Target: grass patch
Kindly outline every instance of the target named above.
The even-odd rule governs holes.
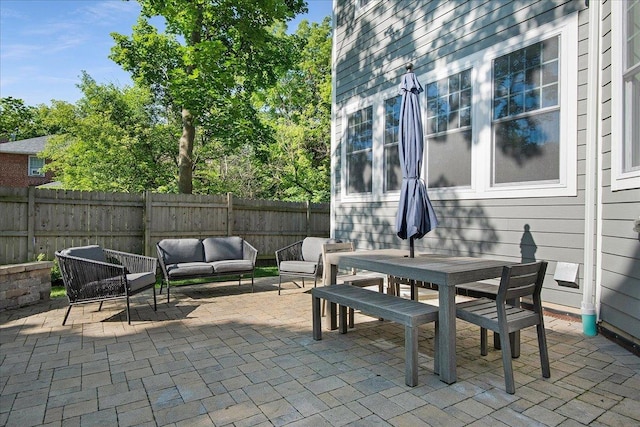
[[[223,276],[221,277],[192,279],[172,282],[172,286],[177,285],[195,284],[204,283],[221,282],[234,280],[234,276]],[[278,271],[277,266],[268,266],[264,267],[256,267],[255,272],[255,278],[266,277],[273,277],[278,275]],[[64,285],[60,282],[56,282],[51,288],[50,298],[60,298],[66,296]],[[161,279],[160,278],[156,284],[156,288],[159,288]]]

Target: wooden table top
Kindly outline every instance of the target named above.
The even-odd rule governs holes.
[[[331,262],[336,262],[341,267],[345,267],[373,271],[410,279],[434,283],[440,285],[448,286],[500,277],[503,267],[514,263],[509,261],[435,254],[416,254],[416,258],[409,258],[406,251],[391,249],[344,253],[340,254]]]

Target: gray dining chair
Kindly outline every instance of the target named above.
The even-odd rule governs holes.
[[[541,262],[504,266],[499,287],[495,300],[484,297],[456,304],[456,316],[463,320],[481,326],[481,355],[487,355],[487,330],[491,330],[500,334],[500,340],[505,380],[506,391],[511,394],[515,394],[515,384],[513,372],[509,333],[529,327],[536,326],[542,373],[544,378],[550,378],[550,370],[541,300],[541,290],[548,262]],[[506,301],[519,301],[523,297],[532,297],[532,307],[522,305],[518,302],[514,306]]]

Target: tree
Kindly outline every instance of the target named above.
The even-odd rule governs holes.
[[[261,118],[273,128],[276,139],[275,143],[261,146],[261,153],[269,167],[269,174],[263,178],[272,185],[276,198],[287,200],[310,200],[318,202],[330,201],[330,150],[331,106],[331,55],[332,43],[330,18],[326,17],[321,24],[302,21],[295,34],[297,38],[302,44],[299,48],[298,60],[294,67],[281,77],[274,87],[261,91],[256,100],[257,109],[261,112]]]
[[[23,100],[10,97],[0,98],[0,140],[11,141],[26,139],[45,135],[37,125],[37,110],[35,107],[25,106]]]
[[[152,89],[156,99],[161,100],[167,108],[181,110],[182,134],[179,140],[178,167],[178,188],[181,193],[191,193],[194,164],[193,153],[196,126],[202,124],[209,115],[210,134],[226,143],[237,144],[251,139],[253,134],[262,132],[256,121],[246,120],[252,111],[251,95],[258,88],[266,87],[275,82],[279,72],[287,69],[292,64],[293,41],[272,30],[272,24],[290,19],[306,9],[304,0],[274,0],[266,1],[244,0],[138,0],[142,7],[142,14],[130,37],[114,33],[115,46],[112,50],[111,58],[132,74],[135,81]],[[165,34],[160,34],[149,22],[149,17],[164,16],[166,26]],[[221,110],[225,114],[217,116]]]
[[[48,110],[44,120],[50,126],[58,126],[60,132],[48,140],[43,155],[52,161],[44,167],[54,171],[55,178],[63,183],[64,187],[69,189],[97,191],[142,192],[146,190],[168,190],[167,184],[175,181],[174,171],[175,145],[167,142],[176,138],[163,116],[154,108],[152,96],[146,88],[134,87],[121,89],[111,84],[99,85],[85,72],[79,85],[84,95],[75,106],[61,102],[54,102],[52,108]]]

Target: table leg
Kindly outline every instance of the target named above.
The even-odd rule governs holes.
[[[329,311],[330,327],[331,330],[334,330],[338,328],[337,321],[337,309],[335,303],[330,303]],[[338,265],[336,264],[329,264],[330,274],[330,284],[337,284]]]
[[[322,331],[320,311],[320,298],[314,297],[312,299],[312,312],[313,332],[313,336],[314,340],[322,340]]]
[[[455,286],[439,285],[439,341],[438,345],[439,349],[439,370],[440,380],[448,384],[451,384],[457,381],[456,362],[456,325],[455,302]]]
[[[346,334],[347,332],[347,307],[340,304],[339,309],[339,329],[341,334]]]
[[[334,330],[338,328],[337,321],[337,307],[336,303],[330,302],[329,305],[329,310],[330,330]]]

